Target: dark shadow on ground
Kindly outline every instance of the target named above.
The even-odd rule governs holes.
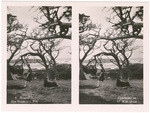
[[[53,102],[43,101],[45,100],[40,100],[39,99],[38,104],[55,104]]]
[[[79,98],[79,104],[118,104],[116,102],[112,101],[107,101],[99,96],[96,96],[89,94],[80,93]]]
[[[24,89],[26,87],[19,85],[10,85],[6,87],[8,88],[6,89],[19,89],[17,90],[21,89]]]
[[[79,88],[82,89],[90,89],[99,88],[97,86],[89,85],[82,85],[84,86],[80,85]]]

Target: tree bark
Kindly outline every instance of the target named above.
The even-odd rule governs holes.
[[[84,60],[83,59],[79,60],[80,62],[80,73],[79,71],[80,76],[80,80],[86,80],[85,74],[83,70],[83,65],[82,65]]]
[[[80,73],[79,71],[80,76],[80,80],[86,80],[85,73],[84,73],[82,64],[80,64]]]
[[[13,80],[13,78],[8,68],[7,69],[7,80]]]

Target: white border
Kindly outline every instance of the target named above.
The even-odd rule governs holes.
[[[144,112],[148,111],[149,97],[149,90],[148,85],[149,79],[149,75],[148,71],[149,71],[148,63],[148,51],[149,53],[148,46],[148,38],[149,40],[148,34],[149,30],[148,17],[149,12],[148,7],[148,2],[47,2],[43,1],[45,2],[2,2],[2,33],[1,43],[2,41],[1,50],[1,59],[2,57],[1,63],[3,66],[1,70],[1,87],[2,91],[1,96],[1,105],[2,111],[51,111],[49,112],[60,111],[58,112],[66,111],[71,112],[69,111],[84,112],[123,112]],[[6,31],[6,18],[7,10],[6,6],[37,6],[40,5],[58,5],[63,6],[67,5],[69,6],[73,6],[73,20],[72,27],[73,25],[72,32],[73,30],[72,39],[72,90],[72,104],[14,104],[6,104],[6,64],[7,52],[6,47],[7,49],[6,39],[7,35]],[[78,32],[78,7],[93,7],[110,6],[114,6],[116,5],[122,6],[129,5],[135,6],[140,5],[144,5],[144,12],[145,10],[144,17],[144,46],[144,60],[143,58],[144,64],[144,104],[142,105],[112,105],[107,104],[103,105],[104,104],[94,105],[79,105],[79,64],[78,60],[79,56],[79,49]]]

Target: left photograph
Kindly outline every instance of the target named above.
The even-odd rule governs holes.
[[[72,30],[71,32],[72,14],[72,6],[8,6],[7,9],[7,104],[71,104],[71,38]]]

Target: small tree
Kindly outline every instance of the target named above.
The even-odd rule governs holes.
[[[83,14],[79,14],[79,30],[80,34],[79,37],[80,53],[80,79],[86,79],[84,73],[83,68],[83,64],[86,58],[94,52],[94,50],[98,49],[99,47],[100,49],[100,45],[98,46],[96,46],[97,41],[99,40],[98,35],[99,37],[100,29],[101,29],[100,26],[96,26],[95,24],[92,24],[89,16]],[[81,55],[82,54],[84,55]]]
[[[22,44],[24,41],[26,36],[27,28],[24,28],[23,25],[19,24],[19,23],[16,16],[14,16],[10,14],[8,14],[7,17],[7,51],[11,54],[9,58],[7,59],[7,63],[10,64],[10,62],[17,53],[18,55],[21,49]]]
[[[22,45],[26,37],[27,30],[26,26],[25,28],[22,24],[21,25],[17,19],[17,17],[11,14],[7,14],[7,52],[10,54],[7,60],[7,77],[8,81],[9,79],[13,79],[12,78],[9,67],[10,67],[10,63],[13,58],[20,53],[21,50],[27,48],[22,46]],[[15,62],[14,66],[16,64]]]

